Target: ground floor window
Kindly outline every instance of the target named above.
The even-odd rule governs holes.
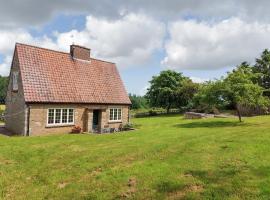
[[[122,109],[120,108],[110,108],[110,116],[109,120],[112,121],[121,121],[122,119]]]
[[[47,120],[47,124],[50,125],[61,125],[70,124],[74,124],[74,109],[68,108],[50,108],[49,110],[48,108]]]

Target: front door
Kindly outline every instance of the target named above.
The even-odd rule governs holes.
[[[100,111],[98,110],[93,110],[93,123],[92,128],[93,132],[99,132],[99,115]]]

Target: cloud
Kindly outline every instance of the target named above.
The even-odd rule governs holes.
[[[229,18],[231,19],[224,20],[217,23],[203,22],[199,22],[194,20],[184,21],[182,20],[170,23],[169,28],[169,38],[165,44],[166,56],[162,62],[165,65],[173,69],[213,69],[222,68],[228,66],[234,66],[243,61],[253,62],[255,57],[259,55],[262,50],[270,47],[270,24],[268,24],[253,22],[248,23],[238,18]]]
[[[11,64],[12,58],[11,56],[7,56],[6,58],[5,56],[4,62],[0,63],[0,75],[7,76],[9,75],[10,68]]]
[[[156,17],[164,19],[172,18],[176,18],[184,16],[197,16],[204,19],[211,18],[227,18],[233,16],[238,16],[251,20],[265,20],[269,21],[270,15],[268,11],[270,4],[269,0],[260,0],[260,2],[256,2],[251,0],[225,0],[220,3],[220,1],[206,0],[172,0],[168,1],[160,0],[117,0],[113,1],[105,0],[76,0],[65,0],[65,3],[61,0],[29,0],[25,1],[17,0],[0,0],[1,5],[0,10],[0,25],[5,26],[13,26],[26,25],[30,26],[35,25],[39,25],[50,20],[54,16],[60,13],[69,14],[90,14],[96,17],[104,17],[108,19],[117,18],[121,18],[121,13],[136,13],[141,12]]]
[[[120,66],[124,68],[145,63],[150,59],[155,51],[162,48],[162,44],[165,33],[165,25],[145,15],[139,14],[129,14],[127,15],[123,15],[121,19],[113,20],[102,19],[91,16],[88,16],[86,22],[85,29],[81,31],[73,30],[62,33],[55,33],[55,41],[45,35],[41,37],[34,37],[25,30],[21,29],[15,29],[2,31],[0,29],[0,54],[4,55],[7,57],[11,57],[14,49],[15,42],[25,43],[57,50],[69,51],[69,46],[73,43],[91,48],[91,56],[115,62]],[[6,60],[5,64],[1,64],[0,74],[7,74],[9,70]]]
[[[203,78],[191,76],[190,79],[195,83],[203,83],[210,80],[211,79],[205,78]]]
[[[125,67],[133,65],[146,63],[151,57],[154,52],[162,47],[162,44],[165,33],[165,26],[164,24],[142,14],[128,14],[117,20],[109,20],[97,18],[92,16],[88,16],[86,22],[86,28],[81,31],[74,30],[64,33],[57,33],[56,35],[57,39],[56,44],[60,49],[66,49],[70,47],[68,45],[73,43],[89,47],[91,48],[91,54],[96,57],[112,61],[118,63],[121,67]]]
[[[3,29],[1,30],[0,31],[0,53],[4,58],[3,62],[1,63],[0,64],[0,75],[8,75],[9,73],[12,58],[15,45],[16,42],[31,44],[43,47],[49,48],[58,49],[58,48],[51,39],[46,36],[34,38],[30,33],[23,29]]]

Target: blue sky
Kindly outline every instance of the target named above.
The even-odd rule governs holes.
[[[30,2],[28,6],[22,5],[20,0],[16,4],[7,2],[0,7],[0,76],[8,74],[15,42],[21,42],[68,52],[70,43],[75,43],[91,48],[91,56],[110,61],[116,62],[123,80],[129,93],[144,94],[152,76],[157,74],[162,70],[173,69],[190,77],[197,82],[218,78],[243,61],[253,62],[265,48],[269,48],[270,44],[270,15],[267,10],[263,11],[270,3],[263,0],[260,5],[241,0],[240,1],[228,0],[221,4],[217,1],[205,0],[195,3],[193,1],[173,0],[166,2],[158,0],[153,4],[152,0],[147,0],[142,2],[117,0],[112,4],[105,0],[95,1],[82,1],[80,5],[68,0],[64,4],[60,1],[49,2],[38,0]],[[211,4],[211,10],[207,5]]]

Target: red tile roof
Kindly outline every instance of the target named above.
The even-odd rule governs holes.
[[[114,104],[129,104],[131,103],[123,84],[115,64],[91,58],[87,61],[73,59],[70,54],[23,44],[16,44],[16,49],[19,61],[22,79],[25,101],[28,102],[76,103],[91,103]]]

